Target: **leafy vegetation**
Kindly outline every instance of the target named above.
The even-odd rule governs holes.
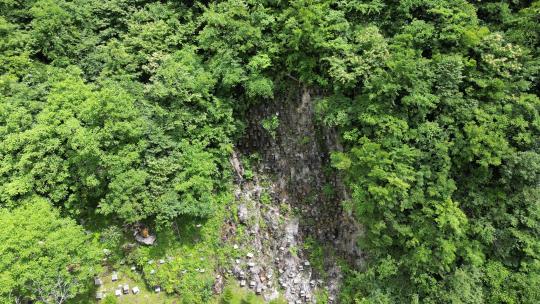
[[[537,59],[529,45],[516,43],[520,39],[513,31],[503,32],[496,26],[492,32],[490,22],[478,19],[474,5],[459,1],[419,3],[415,6],[391,14],[407,14],[410,23],[390,27],[393,31],[379,47],[388,49],[384,65],[374,69],[363,79],[356,78],[355,92],[325,99],[319,107],[326,123],[340,127],[348,146],[347,153],[335,153],[332,157],[334,167],[344,172],[352,189],[353,211],[366,228],[366,237],[360,241],[371,257],[366,269],[349,278],[344,302],[360,299],[362,303],[410,302],[433,303],[536,303],[540,296],[529,284],[539,281],[538,221],[539,139],[540,132]],[[524,11],[516,10],[507,22],[514,22]]]
[[[257,296],[251,291],[247,291],[243,289],[234,287],[232,283],[226,286],[221,297],[220,304],[261,304],[265,302],[261,297]],[[275,299],[269,303],[276,304],[287,303],[280,299]]]
[[[271,117],[267,118],[262,121],[262,126],[271,136],[271,137],[275,139],[277,133],[277,129],[279,126],[279,119],[277,115],[272,115]]]
[[[286,94],[291,86],[311,90],[318,97],[316,108],[321,127],[336,129],[345,149],[331,153],[332,167],[344,177],[352,197],[344,206],[352,212],[367,232],[358,242],[367,256],[365,268],[348,271],[340,300],[345,303],[539,303],[540,293],[534,288],[540,281],[540,1],[412,0],[408,1],[360,0],[219,1],[25,0],[0,2],[0,242],[0,301],[59,303],[88,292],[103,249],[108,249],[107,264],[133,263],[142,270],[147,285],[161,285],[166,292],[183,296],[186,303],[207,303],[210,299],[214,268],[226,262],[229,249],[219,245],[219,232],[229,198],[231,174],[228,160],[233,144],[246,128],[246,111]],[[126,248],[132,229],[142,225],[159,234],[157,246]],[[273,115],[260,123],[274,138],[280,121]],[[169,256],[173,260],[158,270],[149,261]],[[312,245],[312,257],[320,261],[319,247]],[[324,192],[330,197],[333,191],[326,186]]]
[[[94,275],[100,268],[99,263],[100,255],[92,235],[88,235],[70,219],[60,217],[59,213],[43,199],[36,198],[11,211],[5,210],[0,211],[0,224],[2,228],[0,232],[0,302],[5,303],[19,303],[26,299],[48,303],[61,303],[76,296],[80,292],[86,289]]]

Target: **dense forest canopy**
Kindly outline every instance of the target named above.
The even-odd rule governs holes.
[[[228,159],[236,140],[245,132],[244,114],[250,107],[270,102],[290,82],[321,92],[316,102],[317,118],[321,126],[338,130],[345,150],[331,153],[332,166],[345,180],[352,198],[342,203],[364,227],[365,233],[357,242],[367,257],[364,267],[346,272],[341,299],[342,303],[540,303],[540,251],[540,1],[390,0],[226,0],[222,1],[76,0],[1,0],[0,9],[0,302],[11,303],[15,299],[58,303],[58,297],[72,298],[85,290],[84,285],[99,267],[96,241],[84,234],[82,226],[97,220],[122,225],[144,224],[156,230],[167,229],[179,218],[188,221],[211,216],[221,205],[232,175]],[[55,268],[69,285],[61,296],[55,288]],[[31,245],[42,238],[52,250]],[[34,265],[40,256],[48,263]],[[75,270],[65,270],[68,265],[77,265]]]

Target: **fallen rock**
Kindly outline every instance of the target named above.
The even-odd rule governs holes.
[[[245,224],[247,223],[248,217],[248,210],[246,205],[244,204],[240,204],[238,207],[238,218],[240,222],[240,223]]]
[[[143,235],[137,234],[135,236],[136,241],[143,244],[148,245],[153,245],[156,239],[156,236],[154,235],[149,235],[146,237],[141,236]]]

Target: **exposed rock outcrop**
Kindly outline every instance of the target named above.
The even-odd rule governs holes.
[[[362,256],[356,245],[356,240],[361,233],[361,228],[341,206],[342,201],[349,198],[339,177],[325,169],[329,164],[329,151],[342,149],[334,132],[317,124],[314,115],[314,96],[318,93],[307,88],[293,87],[283,91],[291,92],[269,103],[253,107],[246,114],[249,122],[246,136],[238,145],[240,155],[260,154],[261,158],[251,180],[243,178],[244,170],[235,152],[231,158],[231,163],[238,176],[235,194],[236,198],[238,225],[243,225],[247,234],[236,246],[241,250],[246,250],[250,254],[235,260],[231,272],[238,280],[240,286],[250,288],[270,300],[281,294],[291,303],[314,303],[317,291],[326,290],[329,295],[329,302],[333,303],[337,297],[342,274],[334,257],[325,257],[323,266],[325,274],[317,273],[309,261],[309,254],[304,245],[306,238],[312,238],[353,263],[361,264]],[[279,117],[279,125],[274,135],[263,128],[261,122],[272,115]],[[335,190],[331,193],[323,192],[324,187]],[[268,197],[263,202],[262,196]]]
[[[247,215],[241,220],[247,234],[239,238],[240,242],[239,249],[248,252],[233,262],[232,274],[238,279],[240,286],[250,288],[258,294],[262,295],[267,301],[282,295],[292,303],[311,303],[314,297],[314,289],[321,286],[322,282],[317,282],[314,278],[310,263],[304,252],[300,237],[299,224],[299,218],[294,215],[292,210],[279,205],[277,200],[276,185],[265,180],[268,185],[263,187],[259,183],[262,176],[256,175],[256,180],[240,186],[236,189],[236,199],[240,202],[238,212]],[[260,201],[261,191],[272,197],[272,201],[264,203]]]
[[[334,130],[318,124],[314,112],[315,102],[322,95],[313,89],[297,86],[292,86],[281,90],[288,93],[278,97],[272,102],[250,108],[247,114],[249,123],[246,137],[242,140],[239,146],[243,154],[258,152],[262,155],[262,171],[274,175],[280,199],[297,209],[301,218],[300,229],[302,234],[316,237],[321,242],[331,244],[343,253],[344,257],[357,264],[362,263],[362,254],[355,245],[362,230],[355,222],[351,215],[343,210],[341,202],[349,199],[345,186],[338,175],[329,171],[329,152],[342,150],[339,138]],[[279,125],[275,138],[262,128],[261,121],[277,113],[279,120]],[[323,189],[332,190],[327,194]]]

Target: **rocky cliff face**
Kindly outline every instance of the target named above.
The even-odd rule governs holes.
[[[336,135],[330,130],[317,125],[314,115],[314,102],[318,93],[308,88],[293,86],[285,94],[271,102],[254,107],[247,113],[248,123],[245,137],[238,144],[238,151],[230,160],[238,175],[236,186],[237,223],[243,227],[246,237],[236,245],[247,251],[246,256],[236,260],[231,271],[238,280],[240,285],[251,288],[269,300],[281,294],[291,303],[315,303],[317,293],[326,292],[329,296],[327,302],[336,302],[341,275],[337,262],[338,257],[360,265],[363,257],[355,245],[361,229],[341,207],[341,202],[348,197],[341,180],[329,166],[329,151],[341,149]],[[310,261],[310,252],[305,240],[315,240],[326,249],[322,264],[315,269]],[[261,156],[249,179],[245,175],[246,170],[237,158],[256,153]],[[263,128],[262,121],[275,115],[280,122],[274,134]]]

